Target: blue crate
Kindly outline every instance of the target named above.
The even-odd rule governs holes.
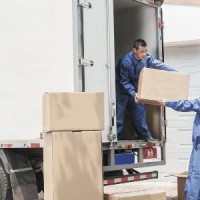
[[[135,160],[135,156],[133,152],[130,153],[119,153],[115,154],[115,165],[132,164],[134,164]]]

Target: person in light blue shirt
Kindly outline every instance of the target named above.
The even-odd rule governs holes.
[[[200,98],[196,98],[198,99],[190,100],[185,100],[170,102],[164,100],[160,100],[160,105],[169,107],[177,111],[186,112],[190,112],[192,111],[196,113],[196,115],[193,123],[193,127],[192,140],[193,146],[189,164],[188,175],[185,186],[185,194],[186,200],[200,200]]]
[[[132,124],[137,134],[137,139],[142,139],[151,142],[156,141],[152,137],[151,133],[149,132],[148,127],[146,121],[146,109],[144,103],[138,103],[138,96],[137,92],[138,88],[138,81],[141,70],[145,67],[152,68],[169,71],[176,71],[170,67],[162,62],[154,58],[151,54],[147,53],[147,45],[145,41],[141,39],[139,39],[134,42],[133,46],[133,50],[125,55],[121,58],[120,58],[116,67],[116,102],[117,124],[117,134],[120,134],[122,132],[124,123],[124,118],[126,107],[129,112],[131,119]]]

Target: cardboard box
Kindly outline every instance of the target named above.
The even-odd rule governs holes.
[[[188,172],[186,171],[182,171],[184,172],[175,173],[171,173],[168,175],[177,177],[177,186],[178,200],[185,200],[185,192],[184,194],[185,185],[188,174]]]
[[[178,196],[178,200],[185,200],[185,195],[184,190],[187,176],[187,172],[182,172],[184,173],[179,173],[181,174],[177,175],[177,184]]]
[[[94,131],[72,132],[68,132],[52,132],[44,134],[44,199],[47,200],[103,200],[103,180],[102,159],[101,136],[101,131]]]
[[[145,190],[143,191],[139,191],[123,193],[107,194],[104,195],[104,200],[166,200],[166,192],[162,191],[155,191],[149,190]]]
[[[74,131],[81,130],[104,130],[104,97],[103,93],[86,93],[80,92],[78,93],[45,93],[43,96],[43,130],[46,132],[57,131],[76,130]]]
[[[173,101],[177,100],[188,99],[189,89],[189,74],[185,74],[176,72],[170,72],[161,70],[145,68],[140,73],[138,89],[138,93],[140,100],[141,103],[145,103],[155,105],[159,105],[157,101],[162,99],[163,98],[164,98],[168,101]]]

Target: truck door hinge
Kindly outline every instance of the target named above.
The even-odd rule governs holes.
[[[114,118],[115,117],[116,107],[114,102],[112,102],[112,117]]]
[[[168,121],[167,120],[163,120],[162,123],[163,126],[167,126],[168,125]]]
[[[161,6],[164,2],[164,0],[154,0],[156,5],[159,6]]]
[[[112,126],[114,126],[115,122],[115,117],[116,109],[115,104],[116,103],[112,102],[112,113],[111,111],[112,119],[111,117],[112,122]]]
[[[82,58],[80,58],[79,61],[79,66],[86,67],[92,67],[94,64],[94,62],[90,60],[86,60]]]
[[[78,0],[78,6],[82,6],[81,7],[89,9],[93,7],[92,6],[90,2],[86,0]]]

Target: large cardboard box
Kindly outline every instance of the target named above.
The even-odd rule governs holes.
[[[44,134],[44,199],[47,200],[103,200],[103,183],[102,160],[101,135],[101,131],[91,131],[73,132],[67,131],[69,132],[52,132]]]
[[[79,92],[77,93],[45,93],[43,96],[43,130],[46,132],[54,131],[79,130],[104,130],[104,97],[103,93],[84,93]]]
[[[185,200],[185,194],[184,192],[185,186],[187,175],[188,175],[186,171],[184,172],[183,172],[177,175],[177,184],[178,196],[178,200]]]
[[[144,191],[127,192],[123,193],[107,194],[104,195],[104,200],[166,200],[166,192],[162,191],[146,190],[142,190]]]
[[[186,99],[188,98],[189,90],[189,76],[190,75],[176,72],[170,72],[161,70],[145,68],[140,73],[138,89],[138,93],[140,101],[140,102],[154,105],[158,105],[158,100],[164,98],[168,101],[172,101]]]
[[[188,172],[186,171],[182,171],[184,172],[175,173],[171,173],[168,175],[177,177],[177,186],[178,200],[185,200],[185,192],[184,194],[185,185],[188,174]]]

